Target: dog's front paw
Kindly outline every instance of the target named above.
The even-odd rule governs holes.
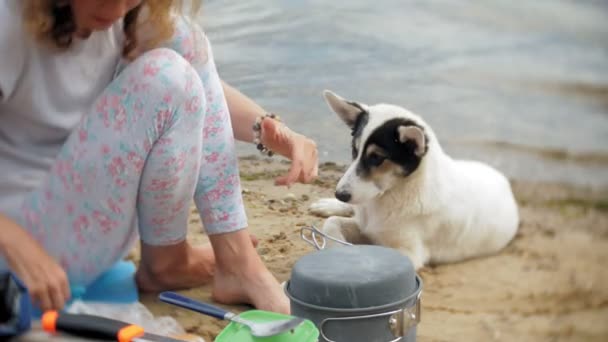
[[[346,245],[343,243],[350,243],[344,235],[340,222],[344,218],[336,217],[331,217],[327,220],[326,220],[323,226],[322,231],[325,235],[330,237],[333,239],[327,238],[325,240],[327,248],[336,247],[341,247]],[[336,240],[341,241],[342,243],[335,241]]]
[[[309,210],[312,214],[319,216],[324,217],[336,216],[349,217],[354,215],[354,211],[351,205],[342,202],[336,199],[332,198],[323,198],[314,202],[310,205]]]
[[[425,257],[420,253],[416,253],[409,250],[403,249],[398,250],[404,255],[409,258],[415,271],[417,271],[421,269],[425,266],[426,262],[425,261]]]

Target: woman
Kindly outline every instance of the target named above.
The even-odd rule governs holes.
[[[259,258],[247,231],[233,138],[253,142],[260,134],[259,148],[273,150],[293,160],[291,170],[276,183],[289,185],[295,181],[307,182],[316,176],[317,155],[314,142],[286,128],[241,93],[219,80],[210,47],[204,33],[178,13],[183,8],[180,1],[154,0],[0,0],[0,203],[0,269],[11,269],[25,282],[40,309],[61,309],[70,296],[70,285],[87,286],[129,252],[138,237],[141,242],[141,262],[136,274],[137,285],[145,292],[194,287],[213,281],[215,301],[226,303],[249,303],[261,309],[288,313],[288,303],[278,283]],[[188,208],[194,199],[213,248],[194,248],[186,242]]]

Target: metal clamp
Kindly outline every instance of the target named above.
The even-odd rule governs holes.
[[[331,321],[341,321],[356,320],[381,317],[389,317],[388,322],[389,329],[396,338],[386,342],[397,342],[402,340],[412,328],[418,325],[421,320],[421,297],[422,291],[420,291],[417,296],[415,305],[412,307],[408,307],[388,312],[361,316],[357,316],[333,318],[327,318],[322,321],[319,328],[321,336],[328,342],[338,342],[327,337],[324,331],[324,325]]]
[[[412,307],[403,308],[394,314],[389,318],[389,326],[392,332],[395,337],[403,338],[408,334],[411,329],[419,324],[421,320],[421,299],[422,291],[420,291],[417,296],[415,305]]]
[[[313,224],[309,227],[303,227],[300,231],[300,235],[303,240],[318,250],[325,249],[327,241],[327,239],[338,243],[347,246],[352,246],[352,244],[348,242],[338,239],[324,233],[319,230]],[[307,237],[305,233],[310,232],[310,237]],[[321,244],[319,244],[319,240],[321,240]]]

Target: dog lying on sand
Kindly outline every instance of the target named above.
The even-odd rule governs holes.
[[[369,243],[395,248],[410,258],[417,270],[427,264],[449,263],[496,253],[507,245],[516,234],[519,224],[518,208],[508,179],[494,168],[481,162],[453,159],[445,153],[431,127],[419,116],[401,107],[387,104],[368,105],[346,100],[330,91],[325,91],[324,96],[330,107],[352,131],[352,153],[353,161],[337,185],[334,198],[319,199],[309,207],[313,213],[327,218],[321,230],[326,234],[354,244]]]

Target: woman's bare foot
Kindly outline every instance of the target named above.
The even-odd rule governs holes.
[[[213,299],[219,303],[226,304],[249,304],[261,310],[271,311],[280,313],[289,314],[290,311],[289,302],[283,291],[282,287],[276,279],[261,262],[255,266],[250,264],[246,269],[243,267],[236,267],[232,270],[217,268],[213,281]]]
[[[191,288],[201,286],[210,283],[213,278],[215,270],[215,256],[211,245],[193,247],[185,241],[175,245],[165,246],[150,246],[142,243],[142,254],[140,266],[137,271],[135,278],[139,289],[143,292],[158,292],[168,290],[175,290]],[[249,246],[255,247],[259,244],[257,238],[250,234],[249,239]]]
[[[265,266],[251,243],[247,243],[247,232],[243,230],[232,233],[209,236],[216,252],[216,266],[213,281],[213,299],[219,303],[226,304],[250,304],[258,309],[287,314],[290,313],[289,302],[278,281]]]

